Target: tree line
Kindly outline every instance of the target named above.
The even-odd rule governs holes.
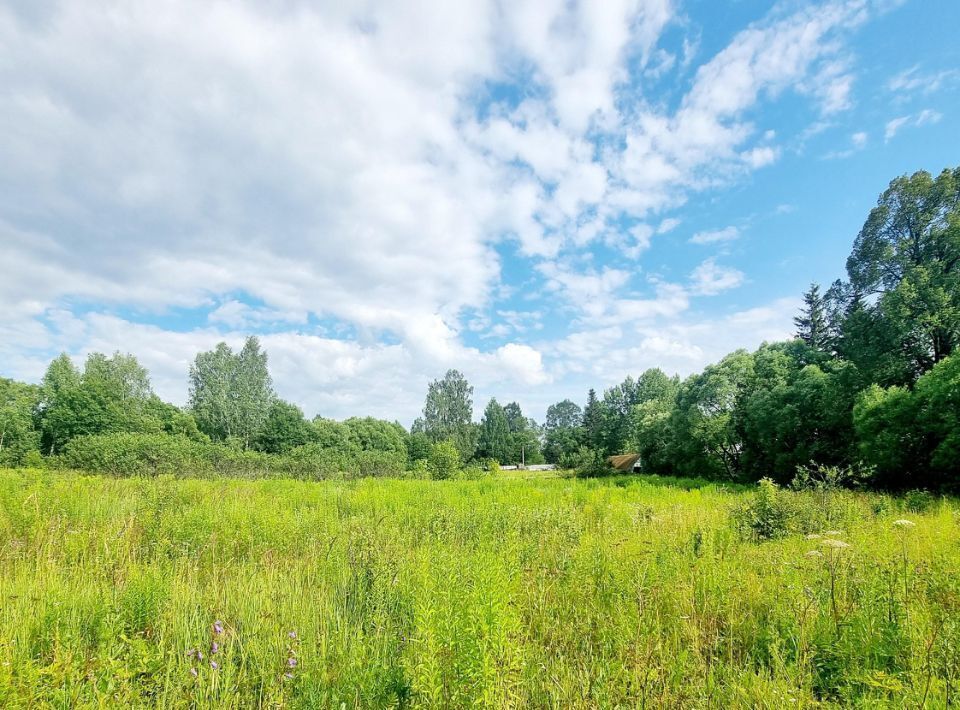
[[[823,289],[814,283],[805,294],[793,341],[765,344],[753,353],[741,349],[683,380],[654,368],[605,390],[600,397],[591,388],[583,406],[566,399],[549,407],[542,426],[524,415],[518,403],[490,400],[479,423],[473,421],[473,388],[456,369],[428,386],[423,412],[408,431],[397,422],[355,417],[341,422],[318,417],[309,421],[298,407],[276,396],[269,373],[267,356],[254,336],[237,353],[224,343],[197,355],[189,371],[189,403],[183,409],[164,402],[153,393],[147,372],[132,355],[91,353],[81,370],[64,354],[53,360],[39,386],[0,378],[0,465],[36,465],[49,461],[98,470],[158,471],[188,466],[224,471],[269,469],[293,475],[386,475],[412,471],[442,479],[472,462],[496,461],[502,464],[551,462],[566,467],[598,471],[609,454],[638,453],[642,470],[653,473],[750,481],[766,477],[788,483],[801,467],[843,467],[871,486],[956,488],[960,471],[960,303],[960,167],[933,176],[923,171],[893,180],[868,215],[846,263],[847,277]]]
[[[682,381],[655,368],[605,391],[600,399],[591,389],[584,408],[566,400],[551,406],[547,413],[544,450],[549,461],[588,461],[627,451],[638,453],[643,471],[674,475],[702,475],[751,482],[766,476],[787,483],[805,466],[838,467],[875,486],[889,488],[924,487],[954,490],[960,482],[960,354],[956,353],[960,332],[960,167],[933,176],[923,171],[893,180],[868,215],[846,263],[847,279],[834,282],[825,292],[814,283],[804,295],[802,312],[795,319],[796,337],[793,341],[763,344],[756,352],[737,351]]]

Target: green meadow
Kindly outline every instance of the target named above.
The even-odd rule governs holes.
[[[407,707],[644,708],[943,707],[956,703],[960,654],[960,538],[956,501],[920,495],[902,498],[860,493],[733,489],[701,481],[631,477],[584,480],[502,474],[478,481],[362,480],[342,482],[102,477],[20,469],[0,472],[0,701],[2,707]]]

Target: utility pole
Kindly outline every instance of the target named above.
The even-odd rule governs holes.
[[[525,469],[525,445],[521,445],[521,469]]]

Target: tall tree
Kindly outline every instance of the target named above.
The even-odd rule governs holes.
[[[235,355],[226,343],[219,343],[214,350],[198,354],[190,370],[190,406],[201,430],[215,440],[238,439],[245,448],[250,446],[263,429],[275,396],[267,365],[267,354],[261,350],[258,338],[250,336],[239,353]]]
[[[960,168],[942,171],[935,179],[925,170],[893,180],[869,215],[856,240],[846,266],[852,291],[868,301],[864,308],[875,314],[874,324],[892,333],[899,344],[899,356],[908,363],[914,379],[953,352],[960,339]]]
[[[0,377],[0,465],[21,465],[30,451],[39,452],[40,438],[39,433],[34,426],[33,415],[40,398],[40,388],[35,385],[29,385]]]
[[[451,368],[442,379],[433,381],[429,384],[423,412],[422,423],[423,430],[433,442],[449,440],[454,443],[462,461],[467,461],[473,456],[476,446],[476,433],[472,423],[472,400],[473,388],[459,371]]]
[[[543,452],[547,461],[551,463],[558,463],[562,457],[568,456],[577,451],[582,441],[581,430],[583,415],[582,408],[570,400],[566,399],[547,408],[544,430],[544,443]]]
[[[824,297],[820,292],[819,284],[813,283],[804,295],[804,305],[799,315],[793,319],[797,329],[796,336],[810,346],[820,350],[829,350],[830,341],[826,302]]]
[[[591,387],[588,392],[587,404],[584,406],[582,424],[584,432],[583,440],[587,447],[595,451],[600,451],[602,446],[603,424],[603,414],[595,390]]]
[[[480,425],[477,449],[477,456],[493,459],[502,464],[508,463],[510,458],[510,437],[511,433],[507,416],[504,409],[495,398],[491,398],[485,409]]]
[[[92,353],[88,357],[82,374],[64,353],[55,359],[48,368],[41,387],[41,399],[37,409],[44,451],[51,454],[59,452],[69,441],[77,436],[119,432],[158,432],[163,430],[163,424],[152,404],[154,396],[151,390],[148,374],[132,355],[117,353],[109,357],[99,353]]]

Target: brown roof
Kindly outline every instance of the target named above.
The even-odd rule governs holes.
[[[624,455],[610,456],[606,461],[614,468],[620,471],[631,472],[633,471],[634,467],[640,458],[640,454],[622,454]]]

